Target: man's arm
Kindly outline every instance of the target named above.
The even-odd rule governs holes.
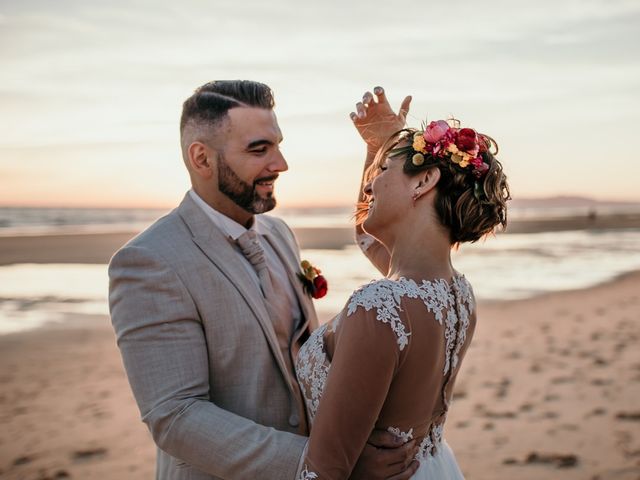
[[[370,92],[365,93],[361,102],[356,104],[357,113],[353,111],[350,116],[358,132],[366,144],[366,154],[360,188],[358,194],[357,204],[368,203],[368,197],[363,191],[370,178],[368,172],[372,165],[379,149],[391,135],[404,128],[411,100],[410,96],[405,98],[397,114],[392,110],[382,87],[375,87],[374,91],[375,95]],[[356,225],[356,240],[362,251],[376,268],[385,276],[388,272],[390,257],[386,247],[362,229],[362,225]]]
[[[264,426],[220,408],[209,400],[209,384],[208,351],[204,333],[195,304],[178,276],[160,256],[142,247],[130,246],[123,249],[113,258],[109,268],[111,316],[127,374],[143,420],[147,424],[158,447],[169,454],[205,472],[218,477],[238,479],[271,478],[294,478],[307,438]]]

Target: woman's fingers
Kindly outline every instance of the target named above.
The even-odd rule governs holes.
[[[379,104],[384,103],[388,103],[384,89],[380,86],[376,86],[374,89],[374,92],[377,98],[377,100]]]
[[[371,92],[367,91],[363,96],[363,101],[364,105],[368,107],[370,105],[375,102],[373,95]]]
[[[398,114],[398,117],[402,120],[403,124],[406,120],[407,115],[409,111],[411,100],[412,102],[412,98],[411,96],[407,96],[403,101],[400,107]]]
[[[366,108],[363,102],[358,102],[356,105],[357,114],[358,118],[362,119],[366,117]]]

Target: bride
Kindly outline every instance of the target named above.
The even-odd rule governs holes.
[[[492,232],[497,225],[506,225],[506,202],[509,198],[508,186],[500,162],[494,157],[498,147],[491,138],[455,122],[433,121],[422,130],[404,128],[411,98],[407,96],[397,116],[392,110],[380,86],[373,93],[367,92],[350,118],[368,146],[359,204],[356,231],[360,248],[385,277],[355,290],[342,311],[333,320],[316,330],[300,350],[295,368],[307,405],[311,432],[300,479],[347,479],[373,429],[387,430],[406,442],[415,441],[419,447],[416,457],[420,465],[412,479],[463,479],[453,453],[445,440],[443,431],[456,378],[476,326],[475,300],[470,283],[451,265],[450,250],[464,242],[473,242]]]

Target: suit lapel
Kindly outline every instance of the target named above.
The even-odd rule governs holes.
[[[208,257],[236,288],[242,298],[253,312],[263,331],[274,356],[289,385],[289,374],[280,350],[274,328],[266,308],[261,291],[256,286],[254,280],[246,270],[239,262],[239,258],[237,253],[229,240],[213,223],[202,210],[187,194],[178,208],[178,212],[189,228],[194,242],[204,254]]]

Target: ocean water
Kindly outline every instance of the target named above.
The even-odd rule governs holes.
[[[81,208],[44,208],[0,207],[0,236],[53,234],[58,233],[99,233],[141,231],[171,209]],[[349,207],[305,208],[289,208],[277,207],[274,214],[282,218],[292,227],[306,227],[325,228],[348,227],[352,224],[354,209]],[[564,206],[510,207],[509,213],[510,219],[535,219],[585,216],[591,213],[602,215],[621,213],[640,213],[640,204],[614,204],[600,203],[597,207],[584,205],[568,207]]]
[[[504,300],[524,298],[548,292],[587,287],[609,280],[625,272],[640,269],[640,229],[601,231],[575,231],[527,234],[502,234],[472,245],[465,245],[452,255],[454,266],[470,280],[479,300]],[[69,314],[108,315],[107,290],[107,265],[53,264],[43,265],[19,264],[0,267],[0,334],[35,328],[49,322],[63,321]],[[341,310],[354,289],[380,276],[355,245],[339,250],[308,249],[302,252],[302,257],[322,269],[329,283],[329,294],[316,302],[316,307],[324,318]],[[5,220],[5,236],[18,231],[35,235],[43,232],[78,231],[104,231],[131,230],[134,225],[144,227],[165,212],[158,210],[126,211],[126,222],[118,210],[101,210],[101,216],[87,215],[91,221],[82,221],[77,213],[65,209],[52,215],[45,212],[32,212],[28,220],[14,211],[15,220]],[[287,211],[280,213],[293,227],[320,226],[331,227],[348,225],[350,210],[321,209],[314,211]]]
[[[80,208],[43,208],[1,207],[0,212],[0,236],[25,235],[35,235],[65,233],[101,233],[139,231],[145,228],[167,212],[167,209]]]

